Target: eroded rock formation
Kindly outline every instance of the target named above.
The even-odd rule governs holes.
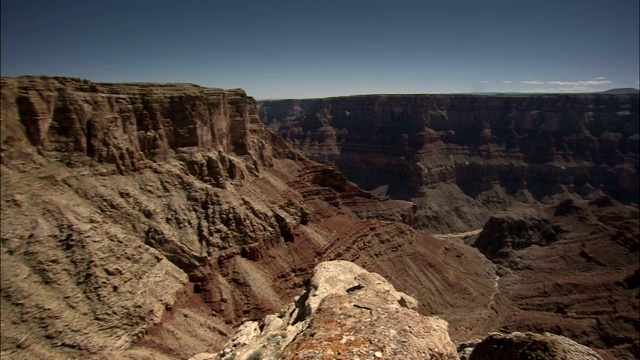
[[[638,204],[639,107],[639,94],[576,94],[570,95],[529,95],[497,96],[445,95],[374,95],[302,100],[265,101],[261,103],[260,117],[284,139],[313,159],[336,165],[348,178],[367,190],[413,201],[417,206],[415,225],[435,232],[466,231],[479,228],[494,212],[507,209],[517,202],[532,203],[537,201],[552,204],[568,193],[588,199],[604,194],[628,204]]]
[[[485,308],[494,289],[494,267],[477,250],[446,240],[435,239],[410,227],[414,208],[410,202],[377,196],[358,188],[334,168],[312,162],[284,142],[259,121],[254,101],[240,90],[223,90],[180,84],[98,84],[71,78],[24,77],[2,79],[1,140],[1,172],[2,358],[186,358],[200,352],[218,351],[242,320],[260,318],[285,306],[304,286],[312,269],[319,261],[343,258],[383,275],[400,290],[420,300],[419,312],[449,316],[454,336],[475,337],[493,328],[491,313]],[[460,326],[471,317],[478,324],[471,330]]]
[[[556,205],[510,212],[508,215],[498,215],[489,221],[474,244],[498,265],[499,285],[503,294],[508,294],[516,308],[501,321],[503,328],[512,331],[551,332],[569,337],[586,345],[606,350],[611,354],[620,358],[637,358],[640,347],[640,306],[638,302],[640,291],[633,279],[639,268],[640,230],[638,209],[624,205],[605,195],[590,201],[568,199]]]
[[[640,325],[637,284],[639,239],[638,208],[639,94],[473,96],[469,95],[375,95],[303,100],[266,101],[261,103],[260,117],[288,142],[314,159],[338,166],[347,177],[373,193],[411,200],[416,205],[413,226],[456,239],[452,232],[460,232],[465,243],[475,246],[498,266],[497,288],[486,308],[496,310],[496,324],[504,330],[546,332],[565,335],[594,348],[604,349],[621,358],[634,358],[640,355]]]
[[[392,165],[398,182],[379,182],[368,165],[362,171],[377,184],[372,193],[359,188],[336,168],[311,161],[259,121],[255,102],[240,90],[209,89],[187,84],[98,84],[71,78],[24,77],[2,79],[0,164],[1,176],[1,357],[19,359],[45,358],[172,359],[217,352],[244,320],[258,320],[285,307],[308,284],[313,267],[325,260],[347,260],[386,278],[399,292],[417,300],[417,315],[393,308],[409,317],[437,315],[449,323],[449,336],[456,342],[480,338],[500,328],[510,331],[552,331],[624,357],[637,349],[637,269],[630,265],[637,259],[637,209],[602,196],[586,204],[576,196],[556,207],[544,207],[536,201],[545,199],[528,186],[513,193],[506,176],[497,182],[490,180],[505,166],[517,170],[522,163],[525,179],[545,179],[550,165],[498,146],[496,154],[513,154],[513,162],[502,157],[485,157],[488,168],[479,167],[487,147],[471,147],[437,134],[411,157],[387,143],[402,128],[380,119],[378,136],[365,141],[365,127],[359,135],[368,150],[382,148],[385,156],[368,155],[371,164]],[[628,124],[638,117],[633,104],[620,112],[618,125],[602,120],[597,109],[609,109],[606,101],[595,108],[589,131],[596,138],[592,163],[583,162],[589,179],[581,189],[591,193],[592,179],[623,179],[638,168]],[[515,201],[532,203],[540,208],[527,217],[520,233],[497,246],[506,263],[494,265],[477,250],[453,238],[436,238],[414,228],[433,222],[433,229],[466,229],[480,226],[497,209],[507,208]],[[356,283],[352,292],[326,297],[317,307],[318,322],[368,309],[341,307],[346,298],[366,302]],[[328,140],[335,130],[335,150],[315,147],[322,155],[346,147],[352,134],[332,125],[338,116],[326,107],[314,117]],[[532,123],[525,134],[544,134],[551,118]],[[557,239],[548,242],[539,229],[560,226]],[[400,196],[417,202],[390,199],[383,194],[414,193],[417,188],[422,197]],[[416,137],[402,137],[402,148],[415,149]],[[299,342],[299,351],[311,351],[316,345]],[[562,194],[572,193],[567,183],[560,179]],[[495,215],[509,224],[521,218]],[[377,109],[388,109],[390,101],[382,99]],[[330,336],[316,341],[336,345]],[[379,328],[371,336],[391,335]],[[474,185],[465,185],[457,179],[473,179]],[[575,276],[559,282],[559,273]],[[487,191],[481,185],[485,180],[494,185]],[[401,107],[384,115],[403,114]],[[422,139],[434,135],[426,128]],[[609,157],[609,149],[623,157]],[[526,221],[537,218],[535,227]]]

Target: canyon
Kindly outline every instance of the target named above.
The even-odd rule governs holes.
[[[283,310],[312,283],[313,268],[329,260],[347,261],[386,279],[396,290],[415,300],[415,316],[438,316],[448,323],[448,335],[455,344],[482,338],[492,331],[544,331],[564,335],[596,350],[604,358],[631,358],[639,353],[638,284],[638,95],[497,96],[370,96],[257,103],[240,89],[224,90],[188,84],[108,84],[63,77],[2,78],[1,141],[1,354],[3,358],[187,359],[197,354],[221,351],[237,329]],[[312,352],[319,346],[300,339],[296,344]]]
[[[618,94],[460,95],[368,95],[315,99],[261,101],[259,105],[260,118],[290,144],[314,160],[337,167],[349,180],[374,193],[415,203],[413,226],[440,237],[455,240],[477,248],[497,266],[496,303],[508,298],[515,307],[506,311],[519,315],[499,320],[500,326],[513,331],[552,331],[598,347],[622,347],[628,350],[612,351],[622,358],[638,356],[640,323],[637,301],[638,254],[639,122],[639,94],[635,91]]]

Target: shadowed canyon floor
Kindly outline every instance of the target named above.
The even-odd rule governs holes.
[[[2,358],[21,359],[44,358],[172,359],[219,351],[240,324],[278,311],[306,289],[314,266],[325,260],[347,260],[384,277],[398,290],[416,299],[420,315],[438,315],[449,323],[449,334],[454,342],[476,339],[496,330],[547,331],[562,334],[621,359],[638,353],[638,220],[637,203],[637,122],[637,98],[594,99],[592,126],[601,126],[599,135],[577,137],[572,144],[587,143],[593,160],[570,165],[566,153],[551,166],[537,158],[560,146],[557,139],[527,142],[529,158],[513,151],[518,166],[492,155],[511,153],[490,143],[448,145],[443,134],[422,130],[423,151],[380,157],[361,145],[352,144],[349,157],[331,157],[344,173],[372,179],[365,192],[334,167],[308,159],[324,160],[278,130],[282,138],[261,122],[255,102],[241,90],[210,89],[188,84],[98,84],[71,78],[26,77],[2,79],[1,148],[1,262]],[[351,129],[342,139],[357,135],[397,151],[373,135]],[[624,111],[614,122],[597,112]],[[428,149],[437,149],[441,162],[428,160]],[[556,99],[539,101],[571,107],[571,102]],[[407,120],[387,112],[376,117]],[[419,138],[408,132],[408,148]],[[387,171],[396,181],[378,180]],[[545,122],[533,116],[532,122],[543,128]],[[484,155],[489,169],[479,168]],[[552,192],[543,189],[554,178]],[[433,237],[419,228],[440,234]]]

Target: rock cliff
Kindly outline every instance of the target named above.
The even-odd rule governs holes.
[[[260,122],[254,101],[240,90],[221,90],[183,84],[98,84],[71,78],[25,77],[2,78],[1,109],[1,267],[2,357],[11,359],[54,358],[164,359],[187,358],[197,353],[218,351],[242,320],[258,319],[285,306],[305,286],[316,263],[325,260],[345,259],[384,276],[398,289],[420,300],[419,313],[436,314],[449,319],[454,337],[471,338],[495,328],[492,312],[487,309],[494,287],[495,268],[477,250],[455,242],[434,238],[412,228],[414,204],[375,195],[348,181],[336,168],[314,162],[297,152]],[[461,325],[473,321],[473,329]]]
[[[494,322],[501,330],[547,332],[569,336],[583,344],[603,349],[620,358],[637,358],[640,353],[638,290],[637,284],[639,239],[638,208],[639,94],[574,94],[570,95],[515,95],[493,96],[449,95],[374,95],[302,100],[263,101],[260,105],[259,116],[286,141],[316,160],[335,165],[351,180],[374,193],[412,201],[416,208],[412,225],[451,239],[459,239],[477,248],[497,265],[496,290],[486,308],[496,311]]]
[[[639,94],[576,94],[572,95],[514,95],[506,96],[438,95],[374,95],[302,100],[265,101],[260,104],[260,117],[285,140],[315,160],[335,165],[352,181],[366,190],[416,202],[415,226],[437,232],[464,231],[479,228],[495,211],[504,210],[518,202],[530,203],[535,202],[554,203],[568,194],[589,198],[605,194],[628,204],[638,204],[639,106]]]

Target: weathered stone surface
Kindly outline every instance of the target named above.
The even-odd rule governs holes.
[[[290,299],[298,281],[292,273],[295,260],[286,254],[286,245],[304,232],[305,224],[343,213],[352,222],[364,208],[369,217],[396,217],[411,221],[412,204],[377,197],[356,187],[334,169],[307,161],[278,139],[259,122],[253,101],[240,90],[209,89],[187,84],[97,84],[70,78],[25,77],[2,79],[2,285],[3,351],[8,356],[23,338],[31,342],[25,353],[44,354],[51,350],[65,358],[76,352],[92,353],[126,350],[136,343],[158,348],[171,354],[220,346],[235,323],[247,316],[261,316],[263,311],[273,311]],[[254,264],[275,246],[278,260],[275,264]],[[280,272],[284,280],[279,286],[272,283],[273,272]]]
[[[203,359],[356,359],[466,359],[471,360],[494,359],[560,359],[567,360],[590,359],[603,359],[596,352],[565,337],[547,333],[542,334],[514,332],[510,334],[492,333],[487,337],[462,343],[456,348],[449,338],[445,321],[436,317],[422,316],[406,305],[415,301],[409,296],[394,289],[392,285],[378,274],[368,272],[353,263],[342,261],[321,262],[314,270],[309,289],[299,299],[277,315],[268,315],[262,323],[248,322],[244,324],[215,358],[210,354],[200,354],[190,360]]]
[[[602,360],[602,357],[588,347],[579,344],[565,337],[547,333],[543,334],[527,333],[500,334],[498,333],[491,334],[486,338],[476,345],[468,360],[505,360],[509,359],[536,360]]]
[[[638,266],[639,232],[638,218],[640,98],[637,94],[572,94],[566,95],[474,96],[470,95],[373,95],[301,100],[266,101],[261,103],[260,117],[288,142],[317,160],[336,165],[348,178],[374,193],[412,201],[416,205],[412,226],[473,244],[497,265],[496,289],[486,307],[493,310],[494,330],[550,332],[563,335],[621,358],[640,357],[638,290],[633,285]],[[472,339],[473,335],[457,336],[467,326],[446,315],[451,327],[451,336],[457,341]],[[335,136],[320,136],[329,132],[326,127],[333,127]]]
[[[457,344],[458,355],[460,360],[469,360],[470,357],[476,345],[482,341],[482,339],[476,339],[468,341],[467,341]]]
[[[355,264],[347,261],[321,262],[314,270],[309,290],[299,298],[295,305],[281,313],[282,319],[271,315],[266,318],[261,332],[257,322],[245,323],[219,354],[219,359],[322,359],[349,358],[374,359],[378,358],[397,359],[457,359],[456,349],[447,332],[447,322],[436,317],[425,317],[410,308],[416,308],[417,301],[411,297],[395,290],[393,286],[378,274],[368,272]]]
[[[208,89],[186,84],[98,84],[71,78],[24,77],[2,79],[0,131],[1,210],[1,357],[10,359],[55,358],[160,359],[188,358],[197,353],[216,353],[243,321],[259,319],[285,306],[308,282],[315,265],[326,260],[347,260],[383,276],[399,290],[418,300],[417,311],[423,315],[438,315],[449,323],[450,336],[456,341],[471,340],[497,329],[545,331],[550,329],[621,356],[631,353],[637,332],[635,328],[637,281],[628,259],[637,260],[637,230],[626,221],[638,213],[612,199],[595,199],[586,212],[568,205],[552,216],[565,228],[584,229],[583,235],[606,229],[606,242],[589,235],[587,243],[568,237],[544,247],[530,246],[517,256],[526,265],[519,274],[498,269],[476,250],[452,238],[434,238],[409,226],[416,225],[413,203],[371,194],[352,183],[336,168],[318,164],[301,155],[259,121],[254,102],[240,90]],[[456,183],[442,183],[438,189],[422,188],[436,200],[466,201]],[[266,320],[265,328],[271,331],[287,324],[284,316]],[[499,186],[481,196],[497,202],[507,190]],[[586,275],[558,283],[553,279],[558,273],[575,274],[578,270]],[[538,296],[549,289],[565,298],[572,296],[571,306],[555,297]],[[281,333],[282,342],[291,342],[299,328]],[[548,249],[561,249],[568,257],[549,256]],[[617,317],[601,310],[612,308],[612,300]],[[454,205],[446,207],[453,213],[463,211]],[[480,220],[482,214],[469,219],[468,225]],[[353,307],[354,316],[367,309]],[[339,296],[358,297],[357,291]],[[401,297],[409,307],[411,298]]]
[[[334,261],[319,264],[314,270],[310,283],[311,290],[305,304],[304,314],[313,314],[323,299],[330,294],[345,295],[350,292],[353,292],[363,287],[367,287],[367,293],[375,293],[379,297],[382,292],[386,296],[391,298],[386,301],[390,307],[397,304],[403,303],[405,307],[413,309],[417,308],[417,301],[408,295],[395,291],[392,285],[379,275],[374,273],[368,273],[363,269],[354,263],[346,261]]]

